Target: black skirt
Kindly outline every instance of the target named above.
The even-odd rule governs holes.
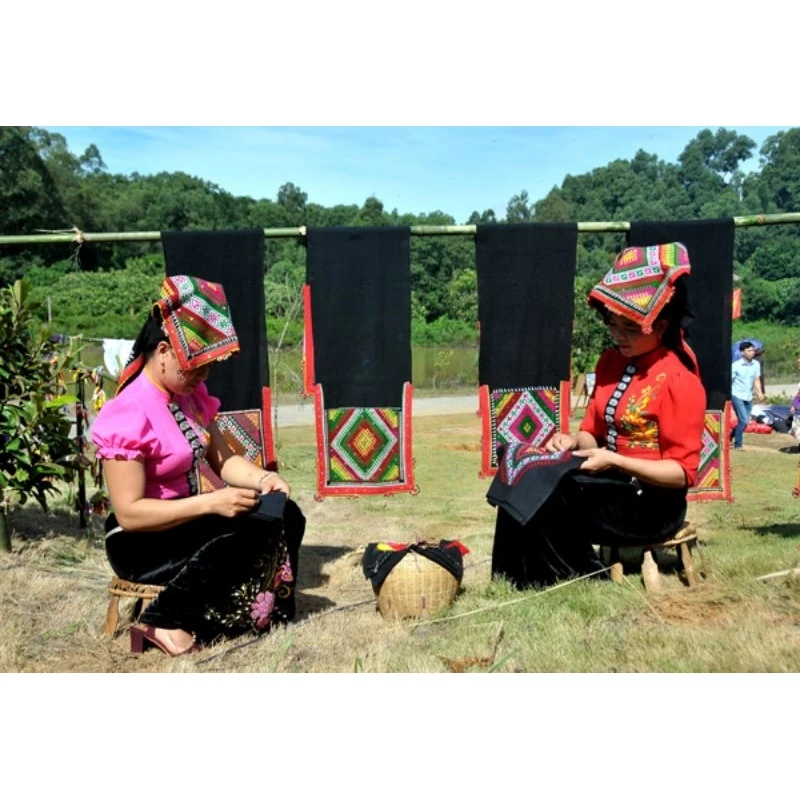
[[[297,504],[290,500],[286,503],[283,520],[267,522],[243,515],[231,518],[209,515],[163,531],[135,532],[120,530],[113,513],[106,522],[106,551],[111,567],[120,578],[141,583],[164,585],[164,589],[139,618],[139,622],[161,628],[181,629],[194,633],[201,642],[209,642],[221,636],[234,636],[248,631],[264,632],[274,624],[293,619],[295,611],[295,588],[300,547],[305,527],[305,519]]]
[[[548,585],[602,570],[603,566],[591,545],[624,546],[631,547],[668,539],[679,531],[686,517],[686,489],[666,489],[641,483],[619,470],[608,470],[595,475],[575,471],[565,476],[554,491],[527,524],[522,525],[502,508],[498,510],[492,556],[492,576],[506,578],[519,588]]]

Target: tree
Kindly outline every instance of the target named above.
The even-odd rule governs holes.
[[[306,220],[305,212],[308,195],[292,183],[288,182],[280,187],[277,194],[277,203],[283,214],[283,225],[287,227],[299,226],[305,224]]]
[[[755,142],[748,137],[740,135],[721,127],[715,134],[706,128],[689,142],[679,157],[679,175],[681,183],[692,200],[694,207],[694,216],[704,216],[704,207],[707,212],[725,213],[729,208],[735,209],[740,197],[740,179],[739,164],[751,157]],[[728,195],[730,199],[728,203],[719,200],[721,195]]]
[[[384,226],[390,223],[384,211],[384,206],[382,202],[374,196],[370,196],[365,201],[356,218],[355,224],[362,226],[375,227]]]
[[[55,480],[72,479],[76,465],[76,446],[70,435],[71,421],[60,412],[65,405],[76,402],[76,397],[64,394],[59,376],[74,364],[74,355],[68,347],[50,341],[49,331],[38,324],[34,314],[37,308],[30,302],[28,282],[18,280],[12,288],[0,289],[0,548],[10,552],[11,546],[6,514],[13,500],[22,505],[32,496],[47,510],[47,493],[57,492]]]
[[[767,139],[761,149],[761,171],[757,181],[759,194],[769,206],[778,212],[796,212],[800,210],[800,128],[793,128],[787,131],[782,131]]]
[[[705,171],[715,173],[723,183],[729,183],[741,163],[750,158],[756,143],[750,138],[720,127],[714,134],[706,128],[687,144],[678,159],[685,177],[690,180],[702,176]]]
[[[67,213],[56,183],[29,136],[31,129],[20,127],[0,127],[0,232],[7,235],[19,235],[30,234],[42,229],[62,229],[69,226]],[[24,274],[24,264],[41,259],[49,260],[56,252],[51,248],[17,246],[3,249],[3,261],[0,265],[0,286],[9,285]]]
[[[612,343],[605,327],[602,323],[598,315],[587,303],[587,297],[596,280],[590,276],[578,276],[575,285],[575,314],[572,339],[572,372],[582,372],[593,371],[600,354]]]
[[[506,223],[529,222],[532,217],[532,211],[529,202],[528,191],[522,190],[519,194],[512,197],[509,201],[506,211]]]
[[[447,315],[450,319],[464,321],[477,328],[478,314],[477,279],[477,274],[475,268],[468,268],[456,273],[448,284],[447,289],[445,310]]]
[[[474,210],[467,221],[467,224],[473,225],[482,224],[492,224],[497,222],[496,216],[493,209],[487,209],[480,213]]]
[[[0,127],[0,229],[5,234],[29,234],[38,228],[63,228],[67,220],[63,203],[54,179],[28,135],[30,129],[17,127]]]
[[[59,332],[92,337],[106,337],[135,338],[158,295],[158,288],[164,273],[164,262],[162,254],[127,260],[125,269],[94,273],[69,271],[57,280],[35,286],[31,292],[31,300],[37,304],[38,314],[42,315],[46,298],[50,298],[53,316],[53,325]],[[32,277],[39,277],[42,271],[34,271]]]

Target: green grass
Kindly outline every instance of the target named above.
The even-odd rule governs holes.
[[[663,593],[646,595],[634,563],[626,565],[626,583],[579,581],[540,591],[519,592],[504,582],[489,580],[494,513],[485,500],[488,482],[478,478],[480,422],[474,414],[421,418],[414,421],[417,495],[314,501],[315,440],[312,427],[283,428],[277,436],[282,469],[309,521],[301,557],[297,624],[262,638],[222,644],[189,658],[169,660],[156,654],[128,655],[124,636],[109,642],[101,636],[109,571],[97,526],[81,532],[67,502],[47,516],[31,505],[12,514],[13,554],[0,556],[0,600],[5,611],[0,626],[0,671],[93,671],[354,672],[667,672],[796,672],[800,666],[800,581],[789,576],[757,581],[758,576],[797,567],[800,562],[800,501],[790,494],[797,482],[798,456],[789,435],[745,435],[746,450],[732,454],[734,502],[691,504],[690,515],[698,524],[706,577],[697,588],[687,589],[667,558],[662,569]],[[469,547],[461,591],[452,605],[429,620],[389,623],[377,613],[374,595],[360,568],[361,549],[369,542],[390,539],[410,542],[416,539],[458,538]]]

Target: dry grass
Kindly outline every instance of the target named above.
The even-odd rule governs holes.
[[[800,564],[800,501],[791,497],[799,457],[788,450],[794,440],[778,434],[746,437],[747,451],[733,453],[735,503],[694,504],[690,514],[700,525],[707,579],[693,591],[684,587],[667,558],[663,569],[664,593],[647,597],[634,570],[624,585],[582,581],[541,592],[521,592],[489,579],[494,512],[483,499],[488,483],[478,478],[480,425],[474,414],[415,419],[415,454],[419,495],[314,501],[314,437],[312,428],[293,428],[280,431],[281,467],[309,521],[300,566],[297,623],[262,638],[245,637],[178,660],[153,652],[131,656],[125,634],[109,641],[102,634],[109,574],[98,529],[79,530],[75,514],[62,510],[45,515],[33,507],[17,510],[11,518],[14,553],[0,556],[0,671],[7,672],[653,672],[795,672],[800,664],[800,582],[788,578],[756,582],[757,576]],[[368,541],[458,538],[470,548],[461,591],[452,607],[430,621],[389,623],[379,616],[371,586],[361,572],[361,554]]]

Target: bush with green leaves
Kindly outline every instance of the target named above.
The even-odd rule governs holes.
[[[47,511],[47,493],[57,492],[56,482],[73,479],[77,465],[77,443],[70,437],[71,421],[63,412],[65,405],[76,403],[76,397],[66,394],[63,378],[74,365],[75,357],[68,344],[51,341],[50,332],[36,319],[37,307],[30,300],[30,285],[25,281],[16,281],[13,286],[0,289],[0,549],[10,550],[10,544],[5,515],[12,503],[24,504],[31,496]]]

